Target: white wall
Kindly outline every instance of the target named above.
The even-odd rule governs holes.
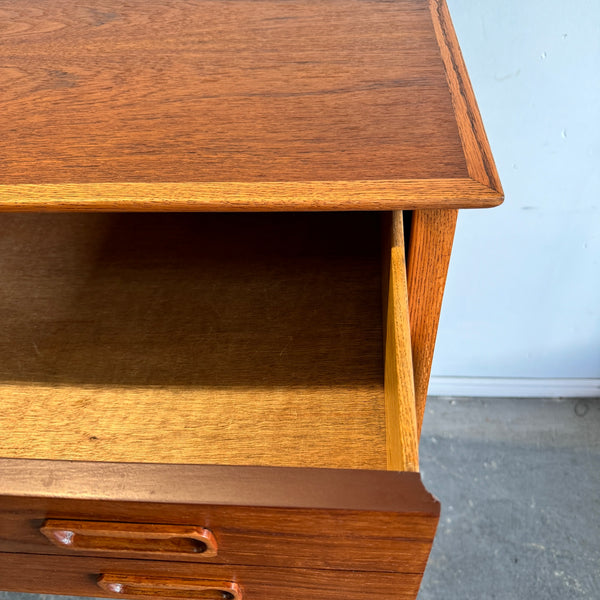
[[[600,378],[600,1],[591,0],[447,0],[505,191],[505,204],[495,210],[461,211],[449,274],[432,374],[436,376],[522,378]]]

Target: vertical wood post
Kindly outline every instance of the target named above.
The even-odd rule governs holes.
[[[417,430],[420,437],[429,381],[442,301],[453,241],[458,211],[454,209],[413,210],[408,256],[408,286],[410,321],[415,388]]]

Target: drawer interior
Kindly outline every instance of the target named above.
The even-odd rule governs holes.
[[[386,301],[388,250],[382,262],[382,216],[376,213],[198,214],[0,214],[0,393],[0,457],[129,462],[294,466],[387,469],[390,438],[384,383]]]

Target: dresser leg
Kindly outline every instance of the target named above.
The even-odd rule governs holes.
[[[413,210],[408,253],[408,291],[416,403],[417,431],[420,436],[425,408],[428,386],[441,306],[454,235],[458,210],[452,209]]]

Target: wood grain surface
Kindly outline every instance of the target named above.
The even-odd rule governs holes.
[[[408,259],[408,285],[411,338],[413,359],[416,404],[417,430],[420,436],[425,409],[431,369],[447,273],[451,254],[458,211],[451,209],[431,210],[414,211],[412,215]]]
[[[6,210],[344,210],[495,205],[502,199],[494,182],[483,181],[474,165],[484,153],[488,172],[490,160],[480,126],[476,126],[477,146],[466,144],[463,120],[477,114],[471,96],[465,95],[466,113],[454,97],[469,91],[463,71],[457,88],[449,71],[461,67],[450,59],[458,51],[448,34],[451,27],[444,13],[421,0],[382,2],[371,0],[251,0],[186,2],[182,0],[120,2],[104,0],[87,7],[70,0],[1,0],[0,83],[4,91],[0,131],[0,209]]]
[[[91,463],[13,459],[0,459],[0,473],[3,483],[0,495],[0,552],[72,555],[98,555],[92,548],[76,551],[52,545],[40,530],[46,519],[87,520],[206,527],[214,534],[219,549],[216,557],[188,556],[180,560],[196,562],[351,570],[392,571],[418,573],[424,569],[439,517],[439,504],[425,489],[418,474],[378,471],[260,467]],[[125,556],[150,559],[149,553],[130,550]]]
[[[384,306],[386,318],[384,391],[385,399],[387,463],[389,469],[404,471],[419,471],[417,427],[415,408],[415,396],[406,269],[402,212],[396,211],[390,215],[388,226],[392,229],[386,237],[390,245],[383,250],[389,253],[389,259],[384,262],[389,268],[387,289],[388,298]]]
[[[475,181],[497,192],[498,200],[502,200],[503,192],[481,117],[455,32],[447,5],[446,0],[429,0],[433,23],[447,77],[469,175]]]
[[[242,600],[242,592],[239,585],[231,581],[201,578],[158,576],[152,574],[138,575],[140,574],[102,573],[97,580],[97,585],[110,595],[114,595],[118,597],[135,599],[152,598],[201,600]]]
[[[105,461],[269,465],[386,469],[386,442],[381,311],[379,215],[358,213],[320,214],[222,215],[63,215],[5,214],[0,216],[0,315],[3,325],[0,340],[0,457]]]
[[[46,519],[40,529],[41,533],[52,543],[59,548],[80,552],[88,550],[104,556],[118,556],[133,552],[164,560],[177,560],[184,556],[194,556],[202,555],[202,558],[211,558],[218,555],[218,545],[211,531],[205,528],[184,526],[112,522],[108,521]]]
[[[239,586],[244,600],[266,600],[276,598],[284,598],[290,600],[313,600],[317,598],[330,598],[334,600],[371,600],[375,598],[388,598],[396,600],[415,600],[421,579],[421,574],[349,571],[267,568],[241,566],[193,565],[186,563],[163,563],[164,577],[194,580],[212,580],[217,583],[234,582]],[[64,594],[83,596],[119,598],[118,594],[112,594],[99,587],[97,582],[104,572],[138,577],[159,577],[161,563],[150,561],[119,561],[97,558],[37,556],[18,554],[0,554],[0,586],[9,591]]]

